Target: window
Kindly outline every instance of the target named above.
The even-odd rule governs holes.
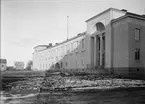
[[[68,58],[68,55],[66,53],[65,57],[67,61]]]
[[[98,45],[98,49],[100,52],[100,37],[98,35],[97,39]]]
[[[53,69],[54,67],[53,62],[51,65]]]
[[[66,69],[67,67],[67,61],[66,63]]]
[[[43,69],[45,67],[43,63]]]
[[[79,47],[79,41],[77,41],[77,47]]]
[[[76,66],[79,66],[79,61],[77,60],[76,62]]]
[[[73,52],[75,52],[75,47],[76,49],[75,45],[75,42],[73,42]]]
[[[67,44],[65,47],[65,54],[67,54]]]
[[[135,60],[140,60],[140,49],[136,48],[135,51]]]
[[[71,43],[71,54],[73,51],[73,43]]]
[[[69,48],[70,45],[68,43],[67,48],[67,53],[69,53],[70,49],[69,50],[70,46]]]
[[[82,49],[84,49],[84,43],[85,45],[84,40],[84,39],[82,39]]]
[[[76,52],[78,52],[79,45],[79,41],[77,41],[76,44]]]
[[[84,65],[84,60],[82,58],[82,65]]]
[[[135,41],[139,41],[140,39],[140,29],[139,28],[135,28]]]
[[[74,42],[74,48],[76,51],[77,46],[77,42]]]
[[[63,55],[63,47],[61,45],[61,58]]]

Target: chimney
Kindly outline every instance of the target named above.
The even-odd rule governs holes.
[[[120,10],[126,12],[128,11],[125,9]]]
[[[49,43],[48,47],[51,47],[52,45],[52,43]]]
[[[76,35],[78,35],[78,36],[82,34],[80,33]]]

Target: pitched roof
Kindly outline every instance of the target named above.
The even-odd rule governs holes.
[[[106,10],[92,17],[85,21],[86,22],[87,22],[103,14],[111,10],[119,11],[122,12],[126,12],[115,8],[110,8]]]
[[[33,48],[42,47],[48,47],[48,45],[38,45]]]
[[[82,32],[84,33],[80,33],[76,36],[61,42],[54,45],[55,46],[47,47],[49,46],[47,45],[38,45],[35,47],[34,48],[38,47],[39,46],[44,46],[48,48],[46,48],[42,50],[39,51],[41,51],[52,48],[65,43],[77,38],[82,36],[86,35],[86,32]]]

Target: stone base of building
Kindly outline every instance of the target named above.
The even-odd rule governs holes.
[[[126,77],[130,78],[134,77],[138,78],[139,77],[145,77],[145,68],[138,68],[124,67],[119,67],[121,68],[116,67],[114,68],[89,68],[75,69],[48,69],[51,71],[58,71],[72,73],[77,73],[75,74],[79,73],[77,74],[82,73],[91,74],[106,75],[112,75],[110,74],[114,75],[117,75]]]
[[[130,77],[130,78],[133,77],[139,78],[140,77],[145,77],[145,68],[141,67],[138,68],[134,67],[118,67],[120,68],[116,67],[114,68],[108,69],[110,73],[110,74],[114,74],[123,76]]]

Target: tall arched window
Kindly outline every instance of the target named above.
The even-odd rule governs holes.
[[[103,23],[102,22],[98,22],[97,24],[96,22],[96,30],[99,31],[104,31],[105,29],[105,27]]]

